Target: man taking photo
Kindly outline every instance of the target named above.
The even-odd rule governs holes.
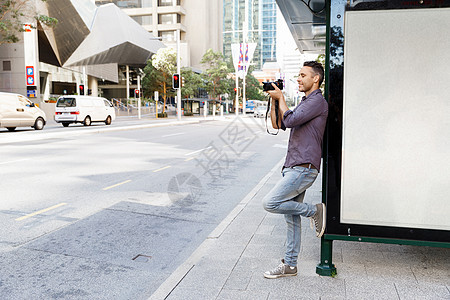
[[[273,83],[274,90],[267,91],[272,99],[271,114],[273,128],[285,130],[291,128],[286,159],[282,171],[282,178],[268,194],[264,197],[263,202],[264,209],[272,213],[283,214],[287,224],[287,246],[285,257],[277,267],[264,273],[264,277],[271,279],[288,276],[297,276],[297,259],[300,251],[301,233],[301,217],[311,217],[311,222],[315,227],[317,237],[321,237],[325,231],[326,209],[323,203],[317,204],[303,203],[306,190],[313,184],[320,170],[322,151],[322,142],[328,114],[328,105],[319,88],[323,82],[324,74],[323,66],[315,61],[306,61],[301,69],[298,78],[299,90],[305,94],[300,103],[293,110],[289,109],[281,90]],[[277,119],[275,106],[278,105],[278,117]]]

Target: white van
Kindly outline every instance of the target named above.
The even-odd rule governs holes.
[[[68,96],[61,96],[57,101],[55,111],[55,121],[62,124],[65,128],[71,123],[82,123],[86,126],[90,126],[92,122],[103,122],[107,125],[110,125],[115,118],[115,110],[112,104],[107,99],[100,97],[73,95]]]
[[[26,127],[30,126],[37,130],[42,130],[46,123],[46,117],[45,113],[26,97],[19,94],[0,92],[0,127],[6,128],[10,131],[14,131],[18,127]]]

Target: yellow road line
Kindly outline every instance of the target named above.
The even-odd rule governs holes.
[[[102,189],[105,191],[118,186],[131,182],[133,180],[126,180],[126,181],[119,183]]]
[[[195,157],[190,157],[192,158],[188,158],[184,160],[185,162],[195,159]]]
[[[65,205],[68,203],[61,203],[59,204],[58,204],[48,208],[40,210],[36,212],[28,214],[24,216],[20,217],[14,220],[19,221],[20,221],[46,212]]]
[[[162,168],[152,171],[154,172],[158,172],[169,168],[172,166],[167,166]]]

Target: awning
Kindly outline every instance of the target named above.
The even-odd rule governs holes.
[[[313,0],[309,1],[289,0],[276,0],[277,3],[286,21],[292,35],[299,49],[303,53],[315,53],[319,54],[325,52],[326,36],[326,4],[325,0]]]
[[[144,66],[152,54],[156,53],[158,49],[165,47],[163,43],[157,39],[140,25],[127,15],[114,4],[106,4],[97,8],[91,26],[89,29],[90,32],[64,64],[64,66],[74,66],[116,63],[123,65],[131,65]]]

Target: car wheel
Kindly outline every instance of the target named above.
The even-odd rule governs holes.
[[[90,126],[91,124],[91,118],[89,116],[85,116],[87,117],[85,118],[83,123],[85,127],[86,126]]]
[[[62,122],[62,124],[64,127],[68,127],[70,123],[66,122]]]
[[[111,116],[108,116],[105,121],[106,126],[107,125],[110,125],[112,121],[112,120]]]
[[[44,127],[45,123],[43,119],[39,117],[39,118],[36,119],[34,126],[33,126],[35,130],[42,130]]]
[[[7,130],[11,132],[15,130],[17,128],[15,127],[7,127]]]

